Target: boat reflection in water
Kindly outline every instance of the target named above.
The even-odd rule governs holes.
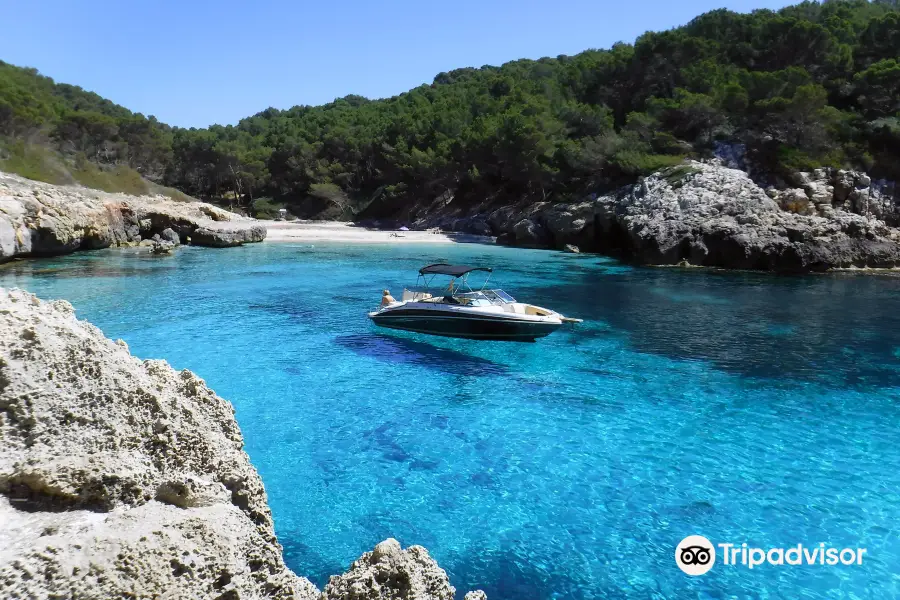
[[[491,274],[492,268],[442,264],[427,265],[419,270],[419,279],[425,285],[411,289],[404,289],[401,301],[391,301],[390,295],[380,309],[368,314],[374,323],[383,327],[457,338],[512,341],[531,341],[549,335],[565,323],[578,323],[582,320],[569,318],[549,309],[517,301],[501,289],[486,289],[488,277],[481,289],[473,290],[468,283],[468,274],[479,271]],[[432,287],[432,283],[436,276],[447,276],[451,278],[447,286]]]

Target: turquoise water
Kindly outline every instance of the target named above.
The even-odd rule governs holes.
[[[797,278],[629,267],[593,256],[464,245],[416,247],[267,244],[223,251],[183,248],[176,257],[152,259],[131,251],[107,250],[48,261],[15,263],[0,269],[0,285],[24,287],[46,298],[66,298],[111,338],[125,338],[134,354],[194,370],[235,405],[250,456],[264,478],[288,564],[320,585],[386,536],[429,548],[460,591],[483,587],[491,600],[630,598],[900,598],[900,278],[840,275]],[[440,259],[497,266],[494,280],[515,296],[587,321],[533,344],[464,341],[377,330],[364,317],[386,287],[397,295],[420,266]],[[706,576],[689,578],[675,567],[674,546],[688,534],[753,546],[829,545],[868,548],[863,565],[737,568],[718,565]]]

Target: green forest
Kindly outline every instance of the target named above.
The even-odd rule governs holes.
[[[900,180],[900,1],[838,0],[742,14],[723,10],[711,11],[676,29],[646,33],[632,43],[616,43],[611,49],[439,73],[432,82],[389,99],[373,100],[351,95],[322,106],[296,106],[285,111],[269,108],[234,125],[182,130],[133,112],[73,85],[59,84],[33,70],[0,62],[0,131],[6,168],[42,179],[37,148],[50,149],[80,172],[101,179],[107,173],[140,173],[145,179],[202,198],[234,202],[262,214],[279,202],[313,211],[326,207],[344,218],[393,213],[410,203],[433,199],[449,191],[462,201],[538,199],[562,201],[590,191],[606,190],[688,157],[709,157],[718,142],[742,144],[755,176],[774,180],[789,172],[827,166],[863,169],[875,177]]]

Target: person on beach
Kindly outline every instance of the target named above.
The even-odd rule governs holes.
[[[385,307],[397,301],[392,297],[388,289],[383,290],[383,295],[381,303],[381,307]]]

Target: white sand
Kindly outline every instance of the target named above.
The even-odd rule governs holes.
[[[390,231],[371,229],[355,226],[351,223],[332,221],[302,221],[290,222],[260,221],[267,229],[266,242],[335,242],[358,243],[388,243],[392,244],[411,243],[481,243],[492,244],[496,241],[493,237],[449,232],[437,234],[424,231]]]

